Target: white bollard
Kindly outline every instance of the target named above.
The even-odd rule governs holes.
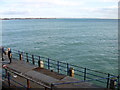
[[[44,62],[42,61],[40,61],[40,68],[44,68]]]
[[[69,70],[69,76],[74,77],[74,70],[75,69],[71,68]]]

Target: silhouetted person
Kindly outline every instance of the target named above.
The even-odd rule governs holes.
[[[10,61],[11,64],[12,61],[12,57],[11,50],[12,49],[8,48],[8,57]]]
[[[7,55],[6,54],[5,50],[4,52],[4,47],[2,47],[2,61],[4,61],[3,54]]]

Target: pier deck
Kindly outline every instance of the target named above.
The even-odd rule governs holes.
[[[9,60],[7,56],[8,55],[4,55],[4,62],[3,60],[2,64],[8,66],[6,67],[13,71],[25,76],[34,80],[37,82],[39,82],[43,85],[50,87],[51,87],[51,84],[54,83],[60,83],[69,82],[73,81],[71,82],[79,81],[78,79],[65,75],[60,74],[53,71],[52,72],[48,69],[40,68],[36,66],[29,63],[25,62],[21,60],[12,59],[12,63],[10,64],[9,65]],[[96,86],[91,83],[86,82],[82,82],[80,83],[75,83],[67,84],[55,85],[54,88],[100,88]],[[17,77],[13,79],[19,82],[20,80],[25,86],[26,84],[26,80],[19,79],[22,77]],[[33,82],[29,82],[31,83],[31,88],[41,88],[41,86],[37,85],[38,84],[34,85],[33,86]]]

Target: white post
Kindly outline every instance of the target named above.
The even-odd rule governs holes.
[[[40,68],[44,68],[44,62],[40,60]]]

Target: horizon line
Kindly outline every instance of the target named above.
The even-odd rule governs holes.
[[[54,17],[14,17],[16,18],[10,17],[2,17],[4,18],[0,18],[1,19],[120,19],[120,18],[93,18],[85,17],[87,18],[77,17],[78,18],[74,17],[56,17],[58,18]]]

